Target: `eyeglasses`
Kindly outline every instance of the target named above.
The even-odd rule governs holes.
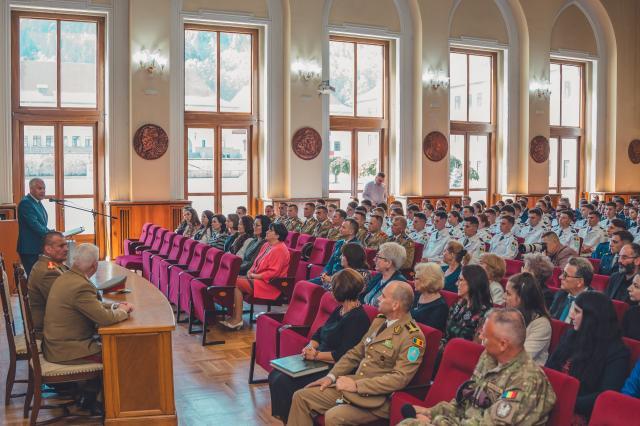
[[[388,259],[377,254],[376,254],[374,259],[378,259],[388,261]]]
[[[630,260],[638,258],[638,256],[634,256],[620,255],[619,258],[621,260]]]
[[[560,277],[561,279],[572,278],[580,279],[584,277],[575,276],[571,276],[567,274],[567,273],[563,271],[560,275]]]

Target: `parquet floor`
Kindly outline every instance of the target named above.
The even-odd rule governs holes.
[[[179,324],[173,335],[174,388],[176,408],[180,425],[283,425],[270,415],[270,397],[268,384],[248,385],[249,364],[255,326],[247,327],[248,316],[245,316],[245,328],[240,331],[226,331],[219,324],[209,328],[208,340],[226,340],[223,345],[201,347],[199,334],[189,335],[185,324]],[[23,398],[14,398],[8,407],[0,401],[0,424],[10,426],[28,425],[28,420],[22,418]],[[2,399],[4,398],[4,390],[8,359],[4,321],[0,321],[0,383]],[[20,362],[16,378],[27,377],[24,362]],[[48,414],[48,410],[42,410],[38,420],[43,420],[55,413]],[[266,374],[260,367],[256,367],[256,377],[262,377]],[[16,384],[13,392],[22,392],[26,385]],[[75,424],[93,424],[87,421],[79,422]],[[256,312],[263,310],[257,308]]]

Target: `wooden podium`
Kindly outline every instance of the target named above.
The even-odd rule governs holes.
[[[126,287],[132,291],[127,294],[105,294],[104,300],[114,302],[128,302],[134,304],[134,310],[126,321],[107,327],[98,328],[103,343],[105,423],[112,424],[140,425],[144,424],[165,425],[177,425],[177,419],[174,401],[172,354],[172,332],[175,328],[175,319],[169,303],[163,294],[146,279],[114,263],[100,262],[96,278],[96,282],[102,282],[118,275],[127,275]]]

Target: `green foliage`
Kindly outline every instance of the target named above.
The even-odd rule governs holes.
[[[359,174],[360,177],[375,176],[377,172],[378,166],[377,161],[376,159],[372,159],[360,165]]]
[[[462,161],[455,156],[451,155],[449,160],[450,180],[450,186],[454,188],[458,188],[462,187],[463,171],[463,166]],[[480,179],[479,173],[474,167],[469,167],[469,180],[474,181],[479,181]]]
[[[337,183],[338,176],[342,173],[349,174],[350,172],[350,161],[344,158],[339,157],[335,157],[330,160],[329,167],[330,173],[334,175],[334,183]]]

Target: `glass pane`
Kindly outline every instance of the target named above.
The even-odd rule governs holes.
[[[549,138],[550,151],[549,158],[549,186],[554,188],[558,185],[557,181],[558,153],[558,138]]]
[[[235,213],[238,206],[244,206],[248,208],[248,197],[245,195],[222,195],[222,204],[221,213],[225,215],[231,213]]]
[[[463,189],[464,187],[463,172],[464,174],[463,167],[465,159],[464,154],[464,142],[465,136],[453,134],[450,137],[450,155],[449,159],[450,165],[449,169],[450,173],[449,177],[450,181],[450,189]]]
[[[357,132],[358,154],[358,186],[357,190],[362,191],[366,183],[373,180],[375,176],[380,171],[380,163],[379,159],[380,155],[380,132]]]
[[[214,163],[215,129],[188,128],[187,155],[188,160],[187,169],[187,188],[189,193],[211,193],[215,192],[214,183]]]
[[[57,107],[57,22],[52,20],[20,18],[19,48],[20,60],[20,106],[49,107]]]
[[[577,175],[577,139],[573,138],[563,138],[561,148],[561,187],[576,187]]]
[[[450,55],[450,119],[456,121],[467,121],[467,58],[466,54],[452,53]]]
[[[64,209],[65,230],[70,230],[82,226],[86,229],[81,235],[87,235],[94,234],[94,219],[92,213],[74,209],[66,206]],[[64,203],[86,209],[94,209],[94,198],[73,198],[71,199],[66,199]]]
[[[550,86],[551,90],[550,103],[550,124],[556,126],[560,126],[560,95],[561,91],[560,74],[560,65],[552,63],[550,65]]]
[[[25,181],[24,183],[25,193],[29,191],[29,181],[33,178],[41,178],[45,183],[48,197],[56,197],[55,188],[55,145],[54,126],[33,126],[25,125],[23,129],[24,135],[24,167]],[[52,229],[56,229],[55,204],[49,202],[44,199],[43,204],[48,214],[48,228]]]
[[[471,199],[472,203],[478,201],[482,200],[483,201],[488,201],[488,195],[487,191],[470,190],[469,192],[469,196]]]
[[[214,205],[214,196],[188,196],[188,200],[192,201],[192,206],[200,216],[203,210],[210,210],[215,212]]]
[[[64,176],[64,195],[83,195],[94,194],[94,158],[93,127],[89,126],[63,126]]]
[[[357,74],[357,115],[369,117],[383,117],[383,92],[384,82],[383,78],[384,72],[384,51],[383,46],[377,45],[357,44],[357,61],[358,65]]]
[[[252,72],[252,36],[248,34],[230,33],[220,33],[220,112],[240,112],[251,113],[252,84],[251,82]]]
[[[61,59],[61,106],[66,107],[96,108],[97,100],[97,24],[93,22],[83,22],[61,21],[61,38],[60,45]]]
[[[330,79],[331,85],[335,87],[335,92],[330,94],[330,115],[353,116],[354,114],[354,50],[354,43],[330,41]]]
[[[345,131],[330,131],[329,167],[330,179],[329,186],[329,190],[351,190],[351,150],[352,136],[351,132]]]
[[[483,56],[469,55],[469,121],[480,122],[491,122],[491,106],[492,58],[487,56]]]
[[[192,111],[217,111],[216,83],[217,75],[217,50],[216,45],[217,41],[217,33],[203,31],[185,30],[185,110]]]
[[[488,135],[469,135],[469,188],[488,188],[488,174],[489,170],[488,165]]]
[[[581,70],[579,66],[562,65],[562,126],[567,126],[576,127],[580,126],[581,94]]]
[[[347,204],[351,201],[352,197],[350,193],[333,193],[329,192],[329,198],[336,198],[340,200],[340,204],[339,204],[341,209],[346,209]],[[361,194],[359,194],[359,198],[361,201],[362,197]]]
[[[573,206],[575,207],[577,205],[577,201],[576,197],[578,192],[574,189],[562,189],[561,192],[562,196],[568,198]]]
[[[222,129],[222,183],[221,192],[246,192],[248,187],[248,133],[247,129]]]

